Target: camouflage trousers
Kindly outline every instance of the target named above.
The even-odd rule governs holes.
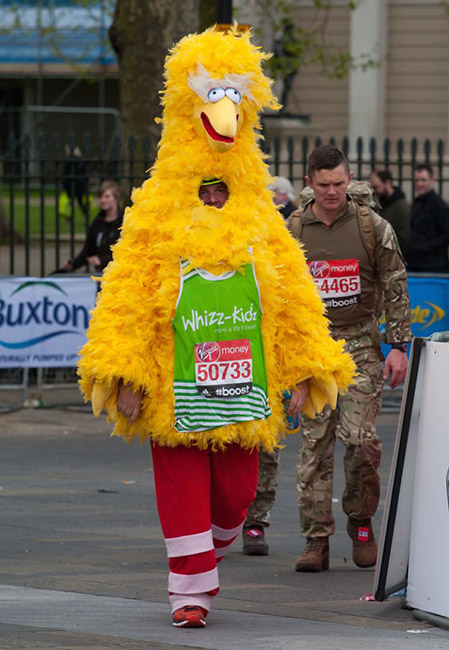
[[[375,422],[380,409],[383,381],[383,367],[377,346],[373,345],[370,327],[356,326],[332,332],[335,338],[346,338],[345,348],[350,352],[356,364],[358,375],[346,394],[339,397],[337,409],[333,411],[328,407],[314,420],[303,417],[302,439],[297,464],[297,492],[302,536],[307,537],[329,536],[335,532],[335,526],[332,510],[332,492],[335,439],[339,439],[345,446],[344,464],[345,476],[345,486],[342,502],[343,510],[347,516],[360,520],[372,517],[376,512],[379,500],[380,484],[378,469],[380,463],[382,444],[376,433]]]
[[[265,527],[269,526],[269,513],[274,504],[276,493],[280,463],[279,454],[278,450],[271,454],[261,450],[259,453],[259,474],[256,495],[248,510],[246,519],[245,526],[250,526],[257,525]]]

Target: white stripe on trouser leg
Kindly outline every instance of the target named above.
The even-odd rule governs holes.
[[[225,529],[220,527],[213,524],[211,525],[213,538],[217,539],[221,541],[226,541],[232,539],[238,535],[239,535],[243,527],[244,520],[240,525],[232,529]]]
[[[209,571],[201,573],[188,575],[169,572],[168,588],[169,592],[180,594],[189,594],[207,592],[215,589],[219,586],[218,573],[216,566],[215,568]]]
[[[231,543],[225,546],[221,547],[215,549],[216,558],[220,558],[227,554],[230,550],[235,540],[234,539]]]
[[[192,605],[201,606],[209,612],[211,608],[212,596],[202,593],[200,594],[190,594],[186,595],[182,594],[172,594],[169,596],[171,607],[172,608],[171,613],[182,607]]]
[[[165,539],[168,558],[187,556],[209,551],[214,548],[212,533],[210,530],[204,532],[195,534]]]

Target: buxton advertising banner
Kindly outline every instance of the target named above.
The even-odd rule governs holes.
[[[78,351],[85,342],[90,313],[95,303],[97,285],[90,277],[66,277],[53,279],[25,277],[0,278],[0,368],[27,367],[64,367],[76,365]]]

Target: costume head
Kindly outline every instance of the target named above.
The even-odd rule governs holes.
[[[202,33],[184,37],[173,49],[167,59],[165,69],[165,88],[162,94],[163,114],[161,120],[162,130],[157,159],[151,171],[151,178],[134,192],[132,213],[125,222],[125,232],[132,219],[140,231],[149,230],[154,241],[155,229],[163,229],[167,234],[175,233],[172,244],[179,247],[179,255],[199,266],[223,264],[236,268],[249,261],[249,250],[257,240],[268,236],[267,218],[277,218],[268,186],[271,179],[258,143],[259,113],[264,107],[277,108],[278,104],[271,90],[272,81],[263,74],[261,63],[269,57],[251,43],[249,33],[240,34],[235,28],[227,34],[210,29]],[[201,201],[197,193],[203,180],[217,178],[226,184],[230,196],[220,210]],[[251,219],[247,206],[251,206]]]
[[[262,73],[261,62],[270,57],[251,44],[249,33],[241,34],[235,29],[228,33],[220,32],[210,29],[199,35],[191,35],[184,38],[175,46],[167,60],[165,73],[166,87],[163,96],[164,115],[162,120],[164,129],[170,127],[178,132],[178,139],[191,141],[195,134],[202,144],[217,153],[225,153],[238,144],[240,132],[248,134],[258,123],[257,113],[265,107],[279,108],[271,90],[271,81]],[[168,134],[163,133],[163,142]]]
[[[265,106],[274,109],[279,107],[271,91],[272,81],[263,74],[261,63],[269,57],[251,43],[249,33],[240,34],[236,29],[226,34],[210,29],[201,34],[186,36],[174,47],[166,61],[165,74],[165,89],[162,95],[163,115],[161,121],[163,129],[156,163],[153,174],[163,170],[164,174],[180,173],[184,177],[192,176],[192,185],[198,186],[202,179],[218,177],[229,185],[233,178],[241,178],[256,157],[260,165],[262,156],[257,145],[256,129],[260,127],[258,114]],[[258,184],[268,182],[264,168],[262,178],[258,177]],[[246,173],[246,184],[251,183],[251,177]]]

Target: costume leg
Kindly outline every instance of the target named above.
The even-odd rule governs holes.
[[[348,517],[357,520],[366,520],[374,515],[378,506],[380,490],[380,478],[378,472],[381,456],[382,444],[376,433],[376,419],[381,406],[383,379],[382,375],[383,369],[377,353],[367,336],[362,346],[363,339],[359,339],[357,349],[350,350],[357,366],[358,375],[349,390],[339,401],[339,421],[337,427],[337,437],[342,440],[346,449],[344,461],[346,484],[342,502],[343,510]]]
[[[219,585],[216,558],[211,528],[210,504],[211,500],[211,458],[214,454],[208,450],[202,451],[195,447],[189,448],[182,446],[171,448],[152,444],[154,476],[158,511],[162,529],[165,538],[169,563],[169,591],[172,611],[187,605],[200,605],[209,611],[212,597],[218,593]]]
[[[269,513],[273,506],[275,499],[278,482],[278,477],[280,466],[280,457],[279,448],[275,452],[271,453],[263,451],[259,451],[259,466],[257,490],[255,497],[248,510],[245,525],[249,527],[256,525],[265,527],[269,526]]]
[[[327,407],[314,421],[303,416],[303,426],[301,432],[301,446],[298,454],[297,469],[297,494],[300,517],[301,535],[306,538],[319,537],[327,537],[334,533],[335,527],[332,511],[332,491],[336,416],[336,412]]]
[[[211,454],[211,515],[213,539],[218,561],[229,551],[232,544],[241,531],[244,523],[248,507],[254,498],[257,485],[258,471],[258,453],[256,449],[250,451],[242,448],[236,444],[230,444],[224,452],[216,452]]]

